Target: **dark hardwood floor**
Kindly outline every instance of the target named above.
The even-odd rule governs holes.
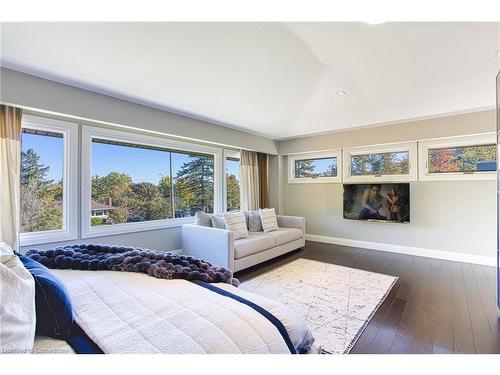
[[[351,353],[500,353],[500,312],[496,306],[496,271],[493,267],[356,248],[308,241],[302,249],[235,274],[242,281],[246,280],[297,258],[305,258],[399,277],[399,279],[358,340]]]

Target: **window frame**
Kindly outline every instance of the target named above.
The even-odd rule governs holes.
[[[355,147],[343,149],[343,181],[346,183],[361,183],[384,182],[402,182],[417,181],[418,176],[417,157],[417,142],[402,142],[400,143],[396,143]],[[387,175],[382,174],[378,175],[351,176],[351,156],[373,154],[390,153],[393,152],[408,152],[409,156],[409,174]]]
[[[91,227],[91,188],[92,166],[92,139],[95,138],[147,146],[159,147],[168,149],[189,152],[209,154],[214,156],[214,213],[220,213],[221,207],[221,171],[222,149],[213,147],[135,133],[88,126],[82,126],[82,169],[81,198],[81,224],[82,230],[81,237],[82,239],[120,234],[153,230],[175,227],[194,222],[194,217],[175,218],[129,223],[114,224],[109,226],[105,226]]]
[[[288,184],[306,183],[342,183],[342,162],[341,151],[339,148],[334,150],[326,151],[322,152],[306,153],[294,154],[288,155]],[[337,158],[337,176],[333,177],[311,177],[297,178],[295,175],[295,162],[298,160],[324,159],[327,158]]]
[[[59,133],[63,134],[63,229],[33,232],[20,233],[20,246],[29,246],[41,244],[73,240],[78,239],[78,214],[77,216],[78,205],[78,124],[70,122],[29,115],[22,115],[22,129],[31,129]]]
[[[440,138],[424,140],[419,142],[419,181],[442,181],[465,180],[496,180],[496,171],[453,172],[439,173],[430,173],[428,170],[428,153],[430,149],[459,147],[492,144],[497,144],[495,137],[495,132],[489,133]],[[496,146],[497,171],[499,167],[498,159],[499,150]]]
[[[241,168],[241,155],[239,151],[234,150],[224,149],[223,152],[223,162],[224,160],[223,167],[223,195],[222,199],[223,199],[221,207],[223,207],[223,212],[227,212],[227,186],[226,167],[226,163],[228,158],[239,159],[240,161],[240,170]],[[240,186],[240,210],[241,208],[241,184]]]

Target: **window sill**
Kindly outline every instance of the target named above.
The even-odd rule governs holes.
[[[410,182],[417,181],[416,176],[410,175],[382,175],[377,177],[368,175],[366,176],[352,176],[344,178],[343,182],[348,184],[357,183],[371,184],[384,183],[391,183]]]
[[[66,231],[59,231],[54,231],[35,232],[29,233],[20,233],[20,246],[23,247],[36,245],[40,245],[50,243],[75,240],[77,239],[77,235]]]
[[[289,178],[288,181],[289,184],[311,184],[330,183],[340,183],[342,182],[340,177],[320,177],[318,178]]]
[[[179,227],[185,224],[189,224],[194,223],[195,219],[194,217],[189,217],[183,218],[161,220],[144,222],[130,223],[118,224],[106,226],[92,227],[91,226],[87,227],[81,237],[82,239],[100,237],[139,232],[164,229],[168,228]]]

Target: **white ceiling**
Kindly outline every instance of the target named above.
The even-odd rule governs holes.
[[[495,76],[500,65],[496,52],[500,47],[500,23],[388,23],[377,25],[361,23],[30,23],[3,23],[1,30],[1,65],[6,67],[162,109],[171,110],[277,139],[375,124],[482,109],[495,104]],[[337,96],[339,90],[345,90],[349,95]]]

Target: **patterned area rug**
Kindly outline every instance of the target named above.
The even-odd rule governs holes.
[[[396,277],[305,259],[297,259],[287,264],[242,283],[239,288],[270,298],[284,304],[304,316],[315,338],[315,347],[320,348],[322,353],[345,354],[349,352],[374,314],[396,282]]]

